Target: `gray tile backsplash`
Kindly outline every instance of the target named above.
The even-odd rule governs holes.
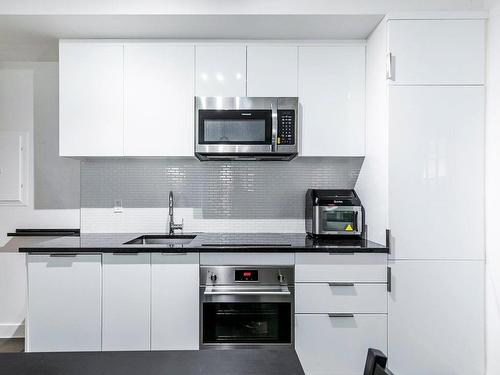
[[[362,156],[350,158],[299,158],[289,162],[200,162],[194,159],[165,159],[159,160],[122,159],[90,160],[81,162],[81,208],[112,208],[114,200],[121,199],[124,207],[135,208],[145,208],[168,207],[168,190],[174,190],[175,206],[198,209],[204,219],[299,219],[304,217],[304,193],[309,188],[354,188],[363,160]]]

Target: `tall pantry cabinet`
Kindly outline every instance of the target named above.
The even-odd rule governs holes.
[[[391,369],[396,373],[437,375],[444,374],[484,374],[484,185],[485,19],[391,19],[384,20],[369,38],[367,46],[367,131],[366,162],[356,187],[365,203],[369,237],[373,240],[382,241],[385,227],[391,230],[391,253],[389,257],[391,289],[388,300],[388,355]]]

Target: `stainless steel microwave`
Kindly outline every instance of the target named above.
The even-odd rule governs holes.
[[[298,154],[298,97],[195,97],[195,155],[201,160],[291,160]]]

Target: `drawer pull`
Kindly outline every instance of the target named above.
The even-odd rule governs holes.
[[[51,252],[50,257],[75,257],[78,255],[75,253],[52,253]]]
[[[137,255],[140,253],[136,252],[114,252],[111,254],[115,255],[119,255],[117,256],[124,255]]]
[[[187,252],[162,252],[161,255],[167,256],[182,255],[187,255]]]
[[[353,318],[354,316],[354,314],[350,313],[328,313],[328,316],[331,318]]]
[[[327,284],[331,287],[354,287],[355,284],[352,282],[330,282]]]
[[[333,252],[329,252],[329,255],[355,255],[355,252],[339,252],[331,251]]]

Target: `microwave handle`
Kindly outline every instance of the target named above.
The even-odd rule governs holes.
[[[277,136],[278,130],[277,107],[277,103],[275,106],[275,103],[271,103],[272,117],[272,137],[271,142],[272,140],[271,151],[273,151],[273,152],[277,151]]]

